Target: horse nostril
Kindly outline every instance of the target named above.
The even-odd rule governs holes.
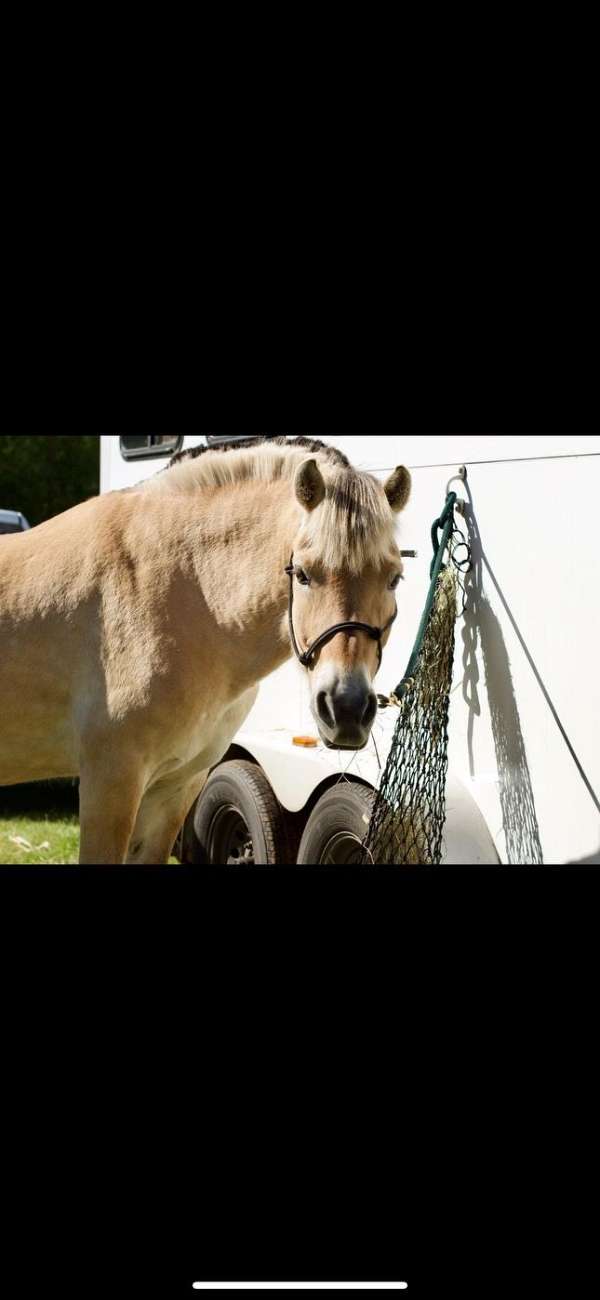
[[[368,697],[362,718],[362,725],[366,727],[370,727],[375,719],[378,707],[377,697],[374,692],[371,692]]]
[[[331,733],[354,733],[358,727],[363,732],[368,732],[373,724],[377,711],[377,698],[374,692],[370,690],[365,691],[364,683],[346,682],[335,686],[333,690],[322,690],[317,693],[315,699],[315,710],[317,717]]]
[[[318,715],[328,728],[335,728],[336,724],[335,716],[332,708],[329,702],[329,697],[327,691],[320,691],[317,695],[316,704]]]

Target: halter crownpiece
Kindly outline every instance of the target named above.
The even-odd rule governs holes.
[[[381,666],[383,655],[383,651],[381,642],[384,635],[392,626],[398,615],[397,607],[392,617],[382,629],[360,622],[352,621],[339,623],[331,627],[314,640],[306,651],[301,651],[296,638],[293,622],[293,600],[295,568],[292,555],[290,565],[285,567],[285,573],[290,576],[289,613],[289,625],[292,644],[295,654],[302,666],[310,670],[314,666],[312,662],[317,651],[339,634],[345,632],[362,632],[378,643],[378,671]]]

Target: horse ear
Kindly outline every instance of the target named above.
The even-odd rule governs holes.
[[[394,471],[386,483],[384,490],[391,508],[396,514],[403,510],[408,502],[411,493],[412,481],[409,470],[403,466],[398,466]]]
[[[295,490],[299,503],[308,511],[312,511],[318,507],[324,499],[326,491],[323,477],[315,459],[308,459],[301,464],[296,474],[295,481]]]

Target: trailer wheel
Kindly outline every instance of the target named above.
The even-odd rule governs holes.
[[[375,792],[359,784],[344,784],[329,789],[317,803],[308,821],[301,842],[297,860],[300,865],[355,865],[361,861],[361,847],[366,836],[375,799]]]
[[[249,867],[257,865],[279,865],[287,862],[288,845],[284,813],[265,774],[260,767],[247,761],[235,760],[221,765],[213,771],[188,818],[183,837],[185,861],[192,864]]]

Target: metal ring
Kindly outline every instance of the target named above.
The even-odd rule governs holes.
[[[472,567],[472,555],[470,545],[465,541],[456,544],[452,552],[452,562],[459,571],[464,572],[469,572]],[[457,551],[462,548],[466,549],[467,555],[463,561],[458,561],[456,558]]]
[[[447,497],[451,490],[450,484],[459,479],[464,484],[466,483],[468,475],[467,468],[465,465],[460,466],[455,475],[452,476],[448,482],[446,490],[446,495]]]

